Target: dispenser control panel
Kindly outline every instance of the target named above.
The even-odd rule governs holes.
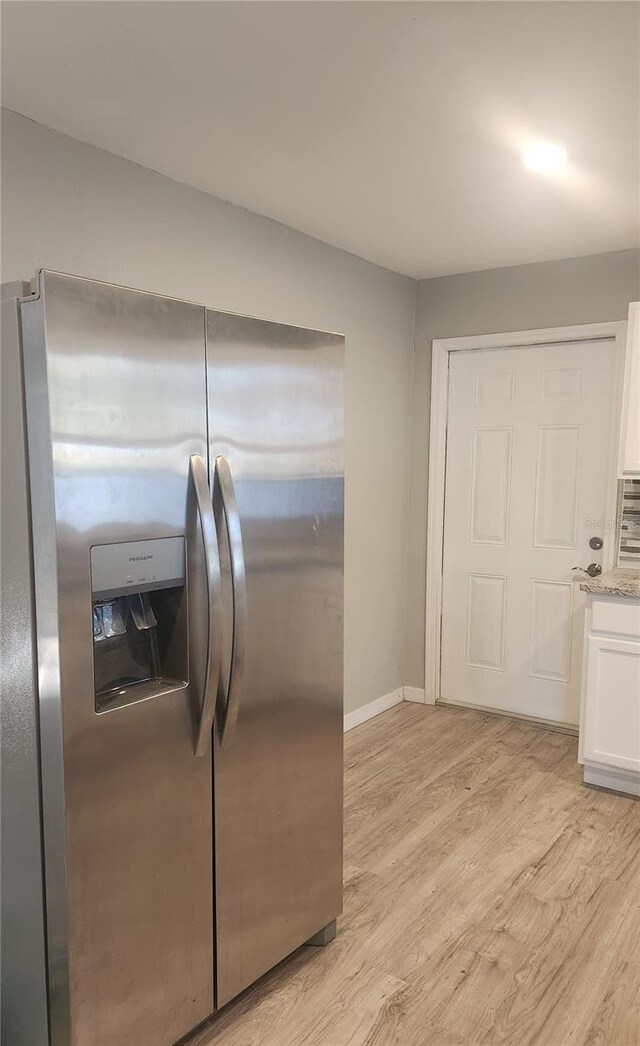
[[[145,592],[172,587],[184,586],[185,582],[185,552],[183,535],[168,538],[141,540],[92,546],[91,551],[91,569],[93,599],[107,599],[130,591]]]

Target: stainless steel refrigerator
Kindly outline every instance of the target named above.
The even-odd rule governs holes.
[[[342,897],[343,336],[208,310],[202,306],[44,270],[27,296],[3,301],[4,453],[11,442],[2,495],[12,514],[11,532],[3,535],[3,561],[17,570],[3,617],[4,701],[9,729],[4,797],[8,821],[3,857],[10,884],[3,900],[3,968],[12,1046],[49,1041],[54,1046],[159,1046],[175,1042],[304,942],[330,940]],[[47,1021],[46,1039],[33,1039],[34,1022]],[[14,759],[17,737],[25,750]]]

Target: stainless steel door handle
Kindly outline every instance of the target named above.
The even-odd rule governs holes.
[[[246,575],[242,534],[233,480],[229,464],[225,457],[217,456],[215,460],[215,473],[219,486],[229,548],[233,597],[233,615],[232,646],[229,676],[226,693],[221,679],[219,694],[224,713],[220,736],[221,747],[227,747],[233,740],[239,709],[245,658],[246,609]]]
[[[588,574],[591,578],[599,576],[602,572],[602,566],[594,562],[585,567],[574,566],[571,571],[580,571]]]
[[[207,477],[207,469],[202,456],[194,455],[190,457],[190,474],[194,487],[203,543],[207,588],[208,618],[206,658],[201,711],[194,755],[200,757],[208,753],[215,710],[215,700],[220,670],[222,626],[221,570],[216,525]]]

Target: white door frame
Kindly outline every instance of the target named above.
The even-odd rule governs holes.
[[[516,332],[433,340],[432,347],[431,392],[426,553],[425,665],[425,704],[435,704],[440,692],[442,589],[443,571],[446,448],[448,413],[449,360],[451,352],[486,349],[540,347],[561,342],[570,343],[589,340],[614,340],[616,355],[615,385],[618,426],[612,435],[609,453],[610,477],[607,493],[607,518],[614,520],[616,513],[618,457],[625,363],[626,321],[567,326]],[[608,569],[615,565],[617,541],[609,540],[603,548],[603,568]]]

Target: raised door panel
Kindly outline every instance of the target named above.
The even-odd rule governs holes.
[[[582,399],[585,374],[585,367],[552,367],[550,368],[542,368],[540,384],[540,401],[545,402],[570,402]]]
[[[506,544],[508,540],[512,434],[511,428],[477,428],[473,433],[471,479],[470,541],[480,543]]]
[[[488,669],[501,672],[504,667],[504,645],[506,598],[506,577],[470,574],[468,580],[466,663],[469,667]]]
[[[536,677],[568,683],[570,679],[571,659],[573,584],[553,581],[532,580],[531,586],[530,635],[530,674]]]
[[[594,762],[640,773],[640,643],[591,635],[588,639],[586,672],[584,759]]]
[[[515,383],[515,376],[513,370],[503,372],[493,372],[479,373],[475,375],[473,387],[473,403],[477,406],[490,406],[498,404],[511,403],[514,397]]]
[[[580,439],[581,431],[579,426],[545,425],[539,427],[538,432],[534,518],[534,546],[561,549],[572,549],[576,547],[576,540]]]

